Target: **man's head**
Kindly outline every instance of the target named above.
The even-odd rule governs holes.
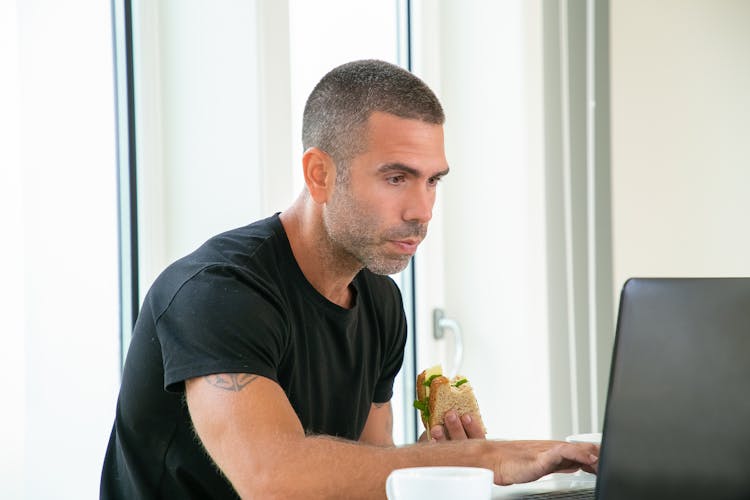
[[[323,77],[310,94],[304,109],[302,137],[304,150],[315,146],[330,155],[335,164],[339,183],[346,183],[348,162],[355,156],[364,151],[366,144],[366,122],[373,112],[380,111],[402,118],[416,119],[431,124],[442,125],[445,119],[443,110],[437,98],[424,82],[409,72],[393,64],[376,60],[362,60],[344,64],[333,69]]]
[[[325,244],[330,250],[330,265],[350,270],[365,267],[378,274],[392,274],[404,268],[425,236],[435,200],[437,182],[449,171],[444,150],[443,128],[444,116],[438,100],[423,82],[405,70],[385,62],[368,60],[349,63],[334,69],[323,78],[313,91],[306,106],[303,127],[304,154],[302,159],[309,200],[320,212]]]

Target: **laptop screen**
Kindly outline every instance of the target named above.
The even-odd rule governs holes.
[[[750,278],[696,278],[692,279],[633,279],[627,282],[622,291],[606,409],[596,497],[604,500],[665,498],[696,499],[750,498]]]

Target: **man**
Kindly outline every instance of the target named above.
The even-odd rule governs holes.
[[[101,494],[103,498],[331,498],[383,497],[385,477],[395,468],[420,465],[474,465],[493,469],[497,483],[527,482],[555,470],[595,469],[597,447],[549,442],[485,442],[481,429],[469,418],[460,421],[451,413],[445,426],[430,430],[440,443],[395,448],[392,443],[392,383],[401,365],[406,335],[405,315],[398,288],[387,275],[403,270],[425,236],[439,180],[448,173],[443,144],[443,111],[436,97],[418,78],[392,64],[368,60],[345,64],[327,73],[310,95],[304,113],[302,163],[306,188],[293,205],[281,214],[220,235],[166,269],[154,283],[142,306],[126,361],[114,426],[103,468]]]

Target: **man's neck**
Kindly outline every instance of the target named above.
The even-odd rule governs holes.
[[[304,275],[315,289],[330,301],[344,308],[351,308],[354,296],[351,286],[352,280],[361,269],[361,265],[352,259],[339,255],[328,237],[323,224],[321,207],[303,194],[294,203],[291,207],[280,214],[280,219],[289,240],[293,255]]]

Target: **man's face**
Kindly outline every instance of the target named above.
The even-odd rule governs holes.
[[[425,236],[435,200],[437,182],[449,171],[444,152],[443,126],[410,119],[403,119],[387,113],[374,112],[367,121],[366,151],[350,160],[348,182],[337,182],[324,211],[324,222],[329,237],[338,250],[347,254],[376,274],[394,274],[404,269]]]

